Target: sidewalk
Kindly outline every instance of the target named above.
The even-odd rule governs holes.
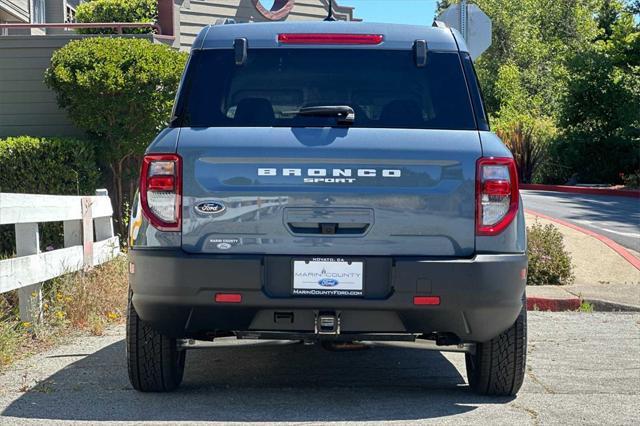
[[[544,225],[551,223],[563,234],[566,248],[571,255],[576,279],[574,284],[569,286],[527,286],[530,309],[535,303],[540,310],[557,306],[564,310],[573,308],[582,299],[594,305],[596,310],[602,310],[623,309],[640,311],[640,271],[633,266],[621,256],[599,240],[576,230],[530,214],[526,214],[526,222],[530,225],[536,221]]]

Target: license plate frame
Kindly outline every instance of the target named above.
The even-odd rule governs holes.
[[[366,263],[364,259],[349,259],[341,257],[312,257],[291,259],[291,290],[293,296],[302,297],[363,297],[365,289],[365,275]]]

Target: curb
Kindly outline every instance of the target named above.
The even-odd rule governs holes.
[[[558,298],[531,297],[527,297],[527,311],[549,311],[553,312],[570,311],[577,311],[582,303],[578,297],[569,297],[560,299]]]
[[[584,302],[591,304],[595,312],[640,312],[640,306],[637,306],[608,301],[597,299],[584,299]]]
[[[635,198],[640,199],[640,191],[636,190],[621,190],[602,188],[579,187],[575,186],[557,185],[529,184],[519,184],[520,189],[529,190],[551,191],[556,192],[573,193],[595,195],[617,196],[624,197]]]
[[[640,270],[640,260],[622,246],[605,236],[579,226],[561,219],[555,218],[529,209],[525,209],[526,213],[548,220],[573,229],[597,239],[606,245],[619,255],[629,262],[634,267],[638,270]]]
[[[595,312],[640,312],[640,306],[624,304],[598,299],[581,299],[576,296],[575,297],[559,298],[531,297],[527,297],[527,311],[545,311],[552,312],[577,311],[583,302],[592,305]]]

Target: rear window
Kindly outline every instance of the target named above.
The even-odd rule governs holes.
[[[207,50],[195,52],[187,72],[186,84],[179,100],[175,125],[187,127],[315,127],[336,126],[336,117],[295,115],[295,111],[311,106],[344,105],[352,107],[356,117],[351,127],[372,128],[399,128],[472,130],[476,128],[473,112],[459,55],[454,52],[428,52],[427,67],[420,68],[415,65],[413,51],[360,49],[278,49],[249,49],[248,60],[244,65],[236,66],[233,50]]]

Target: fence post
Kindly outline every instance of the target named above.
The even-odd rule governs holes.
[[[18,289],[19,305],[19,310],[21,321],[26,322],[33,322],[40,321],[42,317],[42,283],[39,283]],[[32,255],[36,255],[40,253],[39,232],[37,223],[25,223],[23,224],[15,224],[16,251],[17,257]]]
[[[93,265],[93,252],[94,232],[92,212],[92,201],[90,197],[84,197],[81,199],[82,205],[82,233],[83,255],[83,265],[85,270],[90,269]]]

